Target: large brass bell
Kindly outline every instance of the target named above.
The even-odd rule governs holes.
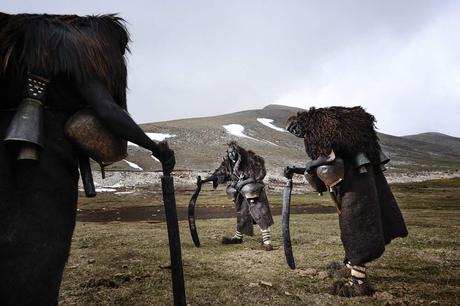
[[[46,91],[47,80],[34,75],[29,75],[27,81],[27,93],[28,97],[24,98],[18,108],[7,130],[4,141],[10,148],[17,151],[17,159],[39,160],[39,152],[43,147],[44,143],[43,132],[44,127],[43,114],[43,105],[42,100]]]

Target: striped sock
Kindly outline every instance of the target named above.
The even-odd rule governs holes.
[[[243,234],[237,230],[234,235],[233,238],[236,239],[243,239]]]
[[[353,265],[355,266],[351,266],[351,271],[352,281],[354,281],[359,284],[361,284],[365,281],[366,277],[366,268],[365,266]]]
[[[264,230],[262,229],[261,229],[263,244],[271,244],[271,236],[270,229],[268,228]]]

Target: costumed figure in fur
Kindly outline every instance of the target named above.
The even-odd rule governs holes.
[[[308,111],[300,112],[288,119],[287,130],[298,137],[303,138],[307,155],[311,159],[305,168],[286,168],[285,175],[292,177],[292,172],[305,175],[310,184],[319,192],[329,191],[331,196],[337,207],[342,241],[345,252],[344,266],[341,272],[346,271],[344,277],[332,283],[331,294],[348,297],[366,295],[371,295],[374,291],[366,277],[366,264],[380,257],[383,253],[387,244],[396,237],[404,237],[408,234],[404,220],[384,175],[385,165],[389,160],[381,150],[374,127],[375,118],[361,107],[341,107],[317,108],[312,107]]]
[[[75,223],[78,193],[79,167],[87,196],[94,196],[95,192],[88,157],[92,157],[103,166],[126,157],[126,140],[131,141],[151,151],[162,163],[164,172],[171,172],[175,163],[174,154],[167,144],[153,142],[130,117],[126,110],[126,83],[127,75],[124,57],[129,39],[123,20],[113,15],[92,16],[19,14],[15,15],[0,13],[0,263],[0,305],[57,305],[59,289],[63,271],[68,256]]]
[[[265,163],[263,158],[257,155],[252,151],[248,151],[238,145],[233,141],[228,144],[227,152],[221,164],[207,180],[213,180],[213,185],[215,189],[221,183],[229,182],[226,191],[228,196],[235,204],[237,216],[237,228],[233,237],[223,237],[222,244],[238,244],[243,242],[243,235],[253,236],[254,232],[253,225],[257,224],[261,231],[264,250],[272,251],[270,227],[274,223],[270,209],[263,181],[266,174]]]

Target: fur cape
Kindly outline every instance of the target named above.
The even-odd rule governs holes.
[[[407,230],[400,210],[380,167],[378,138],[374,129],[375,118],[361,107],[354,107],[350,108],[342,107],[317,108],[312,107],[307,112],[300,112],[295,116],[288,119],[287,129],[297,136],[304,138],[306,152],[311,159],[329,155],[332,150],[344,160],[345,168],[344,180],[339,185],[337,198],[341,206],[342,212],[339,218],[341,238],[345,251],[346,258],[354,265],[364,264],[380,257],[383,253],[386,245],[394,238],[407,236]],[[353,158],[359,153],[365,153],[372,163],[366,166],[367,173],[360,173],[357,169]]]
[[[245,179],[253,177],[257,182],[262,182],[266,174],[265,162],[264,159],[250,150],[246,150],[240,146],[234,141],[233,141],[228,144],[228,147],[232,147],[238,154],[238,160],[233,167],[227,153],[223,158],[221,165],[215,170],[214,175],[219,175],[219,183],[223,183],[225,181],[232,180],[234,181],[239,179],[242,174]]]
[[[72,15],[25,14],[11,15],[0,12],[0,79],[2,83],[7,82],[11,85],[4,88],[14,95],[23,91],[23,86],[26,74],[30,72],[50,78],[63,78],[78,83],[83,83],[95,78],[99,79],[108,89],[114,99],[122,108],[126,109],[126,99],[127,73],[124,52],[129,51],[128,44],[130,40],[129,35],[123,20],[115,15],[87,16],[83,17]]]
[[[353,157],[360,153],[365,153],[371,161],[377,164],[379,161],[379,154],[380,146],[378,142],[378,137],[375,131],[375,120],[374,116],[368,113],[361,107],[358,106],[353,108],[341,107],[318,108],[312,107],[307,111],[297,113],[297,116],[290,117],[288,120],[288,130],[295,129],[299,132],[299,136],[304,138],[306,152],[311,159],[317,159],[320,155],[328,156],[333,148],[337,155],[344,157]]]
[[[264,159],[250,150],[246,150],[238,145],[234,140],[227,145],[234,149],[239,155],[237,161],[233,167],[227,153],[220,166],[214,171],[213,175],[217,175],[219,184],[228,181],[237,182],[242,175],[243,179],[254,178],[257,182],[262,183],[266,173]],[[258,224],[261,229],[266,229],[274,223],[265,190],[262,190],[258,200],[253,203],[249,203],[239,194],[235,200],[235,205],[237,217],[237,230],[244,234],[252,236],[254,234],[253,225],[254,223]]]
[[[0,305],[57,305],[60,284],[64,267],[69,253],[75,223],[78,192],[78,154],[63,132],[65,124],[74,111],[86,106],[75,87],[75,83],[88,81],[95,77],[105,84],[119,105],[126,108],[126,70],[124,55],[129,37],[121,19],[113,15],[83,17],[66,15],[11,15],[0,13],[0,138],[4,136],[19,104],[24,96],[25,79],[30,72],[48,77],[51,81],[48,86],[43,114],[45,143],[38,162],[17,161],[15,156],[0,140],[0,269],[2,277],[0,284]]]

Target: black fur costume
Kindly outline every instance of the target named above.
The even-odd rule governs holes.
[[[386,245],[394,238],[407,236],[407,230],[403,218],[393,195],[380,167],[379,151],[380,147],[374,127],[375,119],[360,107],[347,108],[343,107],[330,107],[328,108],[311,108],[305,112],[301,112],[288,120],[288,129],[296,135],[304,138],[306,153],[313,160],[329,155],[333,151],[344,160],[345,166],[344,180],[340,185],[338,199],[341,205],[342,212],[339,218],[342,242],[345,250],[346,259],[353,265],[362,265],[380,257],[384,251]],[[354,163],[354,157],[359,153],[365,153],[371,163],[367,166],[367,173],[360,173]]]
[[[232,142],[228,145],[233,147],[238,154],[238,159],[234,166],[227,154],[223,159],[221,165],[214,171],[213,176],[217,176],[219,185],[230,180],[234,185],[240,180],[252,178],[258,183],[263,184],[263,180],[266,174],[265,163],[263,158],[257,155],[251,150],[248,151],[236,144],[236,142]],[[253,236],[254,232],[253,227],[254,222],[263,230],[268,228],[274,223],[265,190],[263,189],[258,200],[254,203],[250,204],[240,195],[238,195],[235,204],[237,216],[237,230],[243,234]]]
[[[7,127],[24,95],[26,73],[32,72],[51,79],[46,96],[44,116],[45,128],[45,144],[38,162],[16,161],[16,157],[0,140],[0,305],[56,305],[63,269],[68,256],[75,223],[78,188],[78,154],[64,135],[64,126],[69,116],[87,105],[76,89],[76,85],[83,83],[94,77],[103,83],[119,106],[126,109],[126,68],[124,57],[129,37],[121,19],[112,15],[81,17],[77,16],[37,15],[11,15],[0,13],[0,137],[4,137]]]

